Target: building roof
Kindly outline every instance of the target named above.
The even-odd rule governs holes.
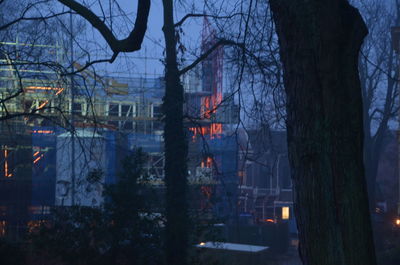
[[[102,136],[94,132],[92,131],[94,130],[84,130],[78,129],[75,131],[75,135],[76,137],[87,138],[101,138]],[[59,135],[57,136],[60,137],[71,137],[71,133],[70,132],[66,132]]]
[[[250,252],[255,253],[267,250],[270,247],[266,246],[262,246],[243,244],[232,243],[220,242],[203,242],[195,246],[199,248],[215,249],[244,252]]]

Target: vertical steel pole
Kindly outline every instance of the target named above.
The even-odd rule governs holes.
[[[75,185],[75,141],[74,136],[75,138],[74,116],[74,109],[73,111],[75,97],[74,76],[72,73],[70,77],[71,85],[70,83],[71,93],[71,105],[70,114],[71,132],[70,130],[71,136],[71,204],[75,206],[75,192],[76,194]],[[70,18],[70,52],[71,72],[74,72],[74,68],[73,64],[74,62],[73,39],[73,26],[72,11],[71,9]]]

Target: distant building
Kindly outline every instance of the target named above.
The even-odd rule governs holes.
[[[256,223],[286,221],[290,222],[292,232],[295,232],[295,222],[293,212],[293,194],[287,150],[286,135],[286,131],[274,131],[267,128],[260,128],[262,129],[249,131],[239,130],[239,145],[240,149],[239,154],[239,175],[239,212],[243,214],[251,214]]]

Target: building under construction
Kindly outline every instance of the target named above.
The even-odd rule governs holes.
[[[162,78],[126,78],[101,76],[75,61],[72,65],[76,75],[65,75],[66,56],[62,45],[43,45],[14,42],[0,43],[9,52],[1,56],[0,87],[1,98],[0,115],[1,172],[0,185],[0,234],[11,234],[18,237],[27,227],[35,226],[49,215],[51,207],[75,205],[101,206],[103,185],[117,181],[119,164],[123,157],[134,149],[140,147],[147,153],[149,158],[147,169],[153,185],[163,186],[163,128],[161,106],[164,93],[164,83]],[[229,133],[229,126],[238,121],[238,110],[232,97],[224,96],[222,85],[223,49],[219,48],[198,67],[182,78],[185,90],[187,120],[186,121],[189,149],[188,175],[190,184],[195,187],[197,200],[193,205],[207,215],[228,219],[236,212],[236,200],[238,183],[237,172],[237,147],[235,135]],[[215,41],[208,22],[204,24],[202,49],[206,50]],[[23,60],[13,50],[34,50],[31,60]],[[50,58],[57,59],[50,64],[37,59]],[[99,179],[92,180],[97,172]]]

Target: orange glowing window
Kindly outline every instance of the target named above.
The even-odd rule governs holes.
[[[223,132],[223,128],[221,123],[211,123],[213,124],[203,126],[201,127],[193,127],[189,128],[189,132],[190,131],[193,133],[192,138],[193,141],[195,141],[198,135],[202,137],[205,136],[209,136],[211,140],[212,139],[220,137],[220,136]]]
[[[213,95],[204,97],[202,98],[201,111],[201,117],[207,119],[211,118],[211,115],[217,112],[217,110],[222,101],[222,93],[218,92],[219,93],[214,93]]]
[[[205,157],[201,163],[201,167],[204,168],[212,168],[213,164],[213,159],[210,157],[206,157],[206,159]]]

